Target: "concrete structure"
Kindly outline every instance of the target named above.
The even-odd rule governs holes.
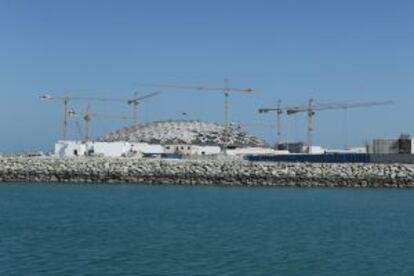
[[[218,145],[223,145],[225,139],[229,142],[226,145],[240,147],[266,147],[265,141],[250,135],[233,126],[229,128],[227,135],[224,135],[225,131],[224,126],[207,122],[199,121],[178,121],[173,120],[169,121],[159,121],[137,124],[130,127],[119,129],[97,140],[104,142],[116,142],[123,141],[140,143],[140,142],[163,145],[197,145],[201,146]]]
[[[216,155],[221,153],[221,150],[219,146],[200,146],[197,154],[200,155]]]
[[[308,147],[306,145],[306,150],[304,150],[304,152],[308,152],[310,154],[321,154],[325,153],[325,149],[319,146],[311,146],[309,150],[308,151]]]
[[[125,156],[130,152],[131,148],[131,144],[130,144],[126,142],[114,142],[110,143],[104,142],[90,142],[92,143],[88,143],[88,152],[93,153],[91,154],[96,155],[108,157],[120,157]]]
[[[80,141],[64,141],[62,140],[55,144],[55,155],[59,157],[72,157],[83,156],[86,154],[87,150],[87,145],[83,143]]]
[[[180,154],[188,156],[193,155],[216,155],[221,153],[221,150],[219,146],[211,146],[199,145],[179,144],[168,144],[163,146],[164,150],[164,153],[171,154]]]
[[[395,154],[399,153],[399,146],[398,139],[374,139],[372,145],[372,153],[381,154]]]
[[[353,147],[355,148],[345,149],[327,149],[323,150],[328,154],[337,153],[347,154],[358,153],[362,154],[363,153],[367,153],[367,148],[365,147]]]
[[[248,155],[269,154],[287,154],[290,152],[286,151],[277,151],[273,149],[269,148],[257,147],[244,147],[246,148],[242,148],[228,149],[227,152],[228,155],[235,155],[239,156]]]
[[[163,146],[157,144],[139,143],[130,143],[131,147],[130,148],[131,153],[153,154],[161,154],[165,152]]]
[[[164,145],[164,152],[168,154],[173,154],[192,155],[196,155],[199,151],[200,146],[187,144],[166,144],[168,145]]]
[[[374,139],[371,145],[368,145],[368,152],[376,154],[414,154],[414,139],[410,137],[410,135],[405,134],[401,134],[399,138],[387,139]]]
[[[160,145],[153,145],[146,143],[113,142],[91,142],[83,143],[80,141],[59,141],[55,146],[55,156],[62,157],[98,156],[107,157],[139,157],[145,154],[160,154],[164,153],[164,148]]]

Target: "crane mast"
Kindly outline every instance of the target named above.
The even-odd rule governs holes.
[[[227,155],[227,149],[229,141],[229,93],[251,93],[256,90],[252,88],[234,88],[228,86],[228,82],[227,78],[224,82],[224,87],[218,87],[196,86],[177,85],[169,84],[157,84],[137,83],[141,86],[158,87],[176,89],[186,89],[200,91],[214,91],[223,92],[224,98],[224,111],[223,109],[224,117],[223,145],[222,146],[224,155]]]
[[[69,116],[75,117],[82,116],[84,121],[84,128],[85,126],[84,133],[84,138],[83,138],[85,142],[89,141],[91,139],[92,119],[94,117],[99,117],[112,119],[127,120],[131,119],[131,117],[125,116],[117,115],[102,113],[95,113],[91,111],[91,106],[89,103],[88,105],[85,112],[77,112],[73,109],[69,111]]]
[[[291,115],[304,112],[308,114],[308,126],[307,139],[308,153],[311,153],[313,144],[314,122],[314,118],[316,111],[339,110],[341,109],[346,110],[353,108],[371,107],[376,106],[389,105],[394,103],[392,101],[372,102],[348,103],[338,103],[318,104],[314,105],[314,99],[310,98],[307,107],[301,106],[297,106],[286,108],[287,115]]]
[[[128,105],[131,105],[132,107],[132,111],[133,123],[136,124],[138,123],[138,107],[141,101],[148,98],[153,97],[160,94],[161,92],[162,91],[157,91],[141,96],[139,96],[137,92],[135,92],[132,98],[127,101]]]
[[[282,128],[283,126],[282,121],[282,117],[283,113],[287,110],[288,107],[282,107],[282,102],[280,99],[277,101],[277,105],[276,107],[268,108],[259,108],[258,111],[260,114],[272,112],[276,113],[276,123],[277,135],[276,148],[278,148],[278,145],[282,143]]]
[[[38,97],[42,100],[62,100],[64,105],[63,116],[61,140],[67,140],[68,119],[70,115],[69,105],[71,101],[86,101],[113,102],[126,103],[132,107],[132,113],[133,117],[132,118],[135,125],[138,121],[138,106],[141,100],[143,100],[160,94],[162,92],[160,91],[155,92],[140,96],[136,92],[131,98],[113,98],[99,97],[77,96],[70,96],[66,94],[48,94]]]

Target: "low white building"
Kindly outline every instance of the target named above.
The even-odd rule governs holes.
[[[219,155],[223,152],[219,146],[207,145],[172,144],[165,145],[142,143],[118,142],[91,142],[83,143],[79,141],[59,141],[55,146],[55,155],[61,157],[97,156],[110,157],[141,157],[144,155],[160,155],[164,153],[169,154],[179,154],[187,156],[206,156]],[[285,154],[289,152],[285,151],[277,151],[271,148],[259,147],[242,147],[227,150],[228,155],[239,156],[254,154]]]
[[[89,143],[88,144],[88,151],[94,155],[109,157],[120,157],[125,156],[130,152],[131,148],[131,144],[126,142],[91,142]]]
[[[325,153],[325,149],[320,146],[311,146],[310,149],[310,151],[308,146],[306,146],[304,151],[310,154],[323,154]]]
[[[130,149],[131,153],[136,154],[161,154],[165,152],[163,146],[157,144],[139,143],[131,143],[131,147]]]
[[[367,148],[365,147],[352,147],[354,148],[346,149],[325,149],[325,153],[336,154],[334,153],[349,154],[362,154],[367,153]]]
[[[83,143],[80,141],[64,141],[62,140],[55,144],[55,155],[59,157],[74,157],[83,156],[86,154],[87,150],[87,145]]]
[[[221,148],[218,146],[200,146],[197,154],[200,155],[216,155],[221,153]]]
[[[213,155],[220,154],[221,150],[219,146],[209,146],[201,145],[181,144],[168,144],[163,146],[164,148],[164,152],[170,154],[180,154],[188,156],[193,155]]]
[[[89,155],[93,156],[116,157],[122,157],[126,156],[131,157],[133,156],[138,157],[144,154],[160,154],[164,153],[164,148],[160,145],[154,145],[146,143],[113,142],[90,142],[84,143],[80,141],[59,141],[55,145],[55,156],[62,157],[76,157]]]
[[[270,155],[288,153],[288,151],[277,151],[271,148],[259,147],[244,147],[242,148],[228,149],[227,152],[228,155],[236,155],[240,156],[245,155],[256,155],[261,154]]]
[[[194,155],[198,152],[199,148],[200,147],[196,145],[178,144],[166,144],[168,145],[164,145],[164,152],[168,154],[175,154],[190,155]]]

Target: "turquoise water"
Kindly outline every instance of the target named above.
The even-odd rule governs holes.
[[[414,190],[352,189],[244,188],[125,185],[103,185],[1,184],[0,192],[0,275],[414,275]]]

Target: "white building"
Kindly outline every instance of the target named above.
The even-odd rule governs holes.
[[[62,157],[76,157],[90,155],[94,156],[115,157],[133,157],[131,156],[139,157],[145,154],[160,154],[164,153],[164,148],[160,145],[154,145],[146,143],[113,142],[91,142],[83,143],[80,141],[59,141],[55,146],[55,156]]]
[[[206,145],[172,144],[165,145],[142,143],[118,142],[91,142],[83,143],[79,141],[59,141],[55,146],[55,155],[59,157],[99,156],[106,157],[141,157],[144,155],[160,155],[164,153],[171,154],[179,154],[187,156],[205,156],[220,155],[222,152],[219,146]],[[287,151],[277,151],[271,148],[259,147],[242,147],[227,150],[228,155],[241,156],[251,154],[287,154]]]
[[[191,155],[215,155],[220,154],[221,150],[219,146],[205,146],[199,145],[179,144],[166,144],[168,145],[164,145],[164,152],[170,154],[180,154],[188,156]]]
[[[367,148],[365,147],[352,147],[354,148],[346,149],[325,149],[325,153],[336,154],[334,153],[349,154],[363,154],[367,153]]]
[[[257,147],[246,147],[242,148],[228,149],[227,152],[228,155],[236,155],[240,156],[245,155],[254,155],[263,154],[268,155],[283,154],[287,154],[290,152],[286,151],[278,151],[271,148]]]
[[[139,143],[130,143],[131,147],[130,150],[132,154],[161,154],[165,152],[163,146],[157,144]]]
[[[72,157],[83,156],[86,154],[87,150],[87,145],[79,141],[64,141],[62,140],[55,144],[55,155],[59,157]]]
[[[325,153],[325,149],[320,146],[311,146],[309,151],[309,147],[308,146],[304,147],[307,149],[304,151],[310,154],[323,154]]]
[[[197,154],[200,155],[216,155],[221,153],[221,148],[218,146],[200,146],[200,147]]]
[[[94,155],[109,157],[120,157],[125,156],[130,152],[131,148],[131,144],[126,142],[91,142],[89,143],[88,144],[88,151]]]

